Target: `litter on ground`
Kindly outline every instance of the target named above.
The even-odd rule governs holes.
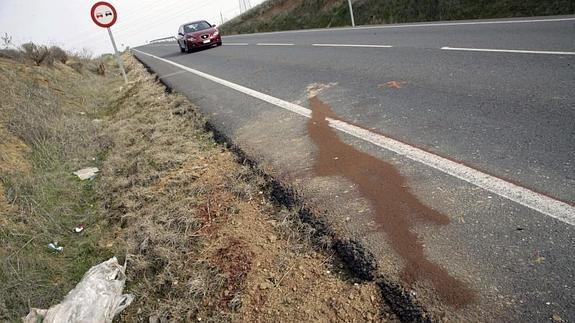
[[[88,179],[90,180],[94,179],[99,171],[99,169],[95,167],[91,167],[87,168],[81,169],[72,173],[74,174],[80,178],[80,180],[84,180]]]
[[[134,297],[130,294],[122,294],[126,279],[125,272],[125,267],[118,264],[116,256],[106,261],[90,268],[75,288],[68,293],[62,302],[47,309],[49,310],[32,308],[27,316],[22,318],[24,323],[32,323],[41,322],[45,323],[58,322],[81,322],[104,323],[111,323],[114,317],[127,307],[132,301]]]

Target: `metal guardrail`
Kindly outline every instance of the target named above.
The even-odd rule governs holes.
[[[150,44],[163,42],[167,42],[176,41],[176,38],[173,36],[168,37],[160,38],[149,41]]]

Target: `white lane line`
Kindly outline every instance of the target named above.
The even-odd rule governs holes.
[[[237,37],[243,37],[257,35],[265,35],[289,33],[300,33],[315,32],[336,31],[358,30],[371,29],[379,29],[402,28],[434,27],[452,26],[473,25],[507,24],[541,23],[552,22],[575,21],[575,18],[556,18],[552,19],[533,19],[494,21],[479,21],[457,22],[432,23],[412,24],[383,25],[334,28],[310,29],[281,31],[257,33],[225,36],[226,38]]]
[[[241,46],[246,46],[250,44],[246,43],[230,43],[226,42],[226,43],[223,44],[226,45]]]
[[[291,43],[258,43],[255,45],[260,46],[292,46],[295,44]]]
[[[386,45],[366,44],[312,44],[312,46],[321,47],[353,47],[372,48],[389,48],[394,47],[390,45]]]
[[[538,54],[566,55],[575,55],[575,52],[555,51],[542,51],[520,50],[497,49],[490,49],[468,48],[445,47],[441,47],[442,50],[461,51],[467,51],[488,52],[492,52],[515,53]]]
[[[517,203],[564,222],[571,225],[575,225],[575,207],[563,202],[525,188],[467,166],[398,141],[393,139],[341,121],[327,118],[331,127],[385,149],[389,150],[453,176],[464,181],[499,195]],[[311,118],[311,110],[296,104],[291,103],[226,80],[217,77],[159,57],[134,49],[134,51],[180,68],[201,77],[287,110],[308,118]]]

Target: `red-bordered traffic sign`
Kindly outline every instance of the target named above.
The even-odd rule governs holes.
[[[94,4],[91,9],[91,17],[95,24],[99,26],[104,28],[108,28],[112,26],[116,22],[117,18],[117,13],[115,9],[111,4],[107,2],[102,1]]]

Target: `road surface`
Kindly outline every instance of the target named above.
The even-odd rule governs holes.
[[[224,46],[182,55],[175,43],[161,43],[137,47],[134,51],[164,82],[194,101],[219,129],[275,175],[293,184],[316,208],[325,210],[340,231],[363,242],[377,257],[382,273],[409,289],[428,311],[447,319],[462,320],[539,322],[553,320],[575,321],[575,102],[575,16],[409,24],[255,34],[224,37]]]

